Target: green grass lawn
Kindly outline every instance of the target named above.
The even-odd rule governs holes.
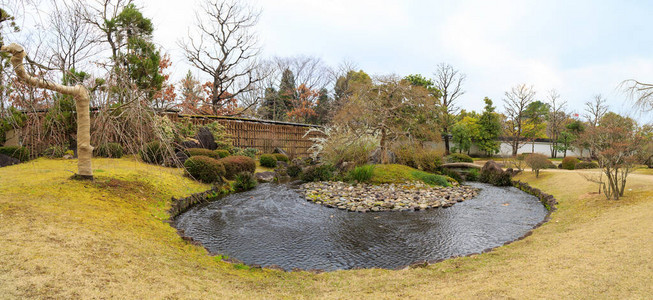
[[[325,298],[348,299],[407,298],[425,299],[440,298],[474,299],[483,298],[569,298],[644,299],[653,296],[653,246],[653,176],[638,171],[629,178],[625,198],[612,202],[594,193],[596,188],[575,172],[544,172],[537,179],[528,171],[518,177],[557,197],[560,203],[550,222],[535,230],[531,236],[488,253],[449,260],[423,268],[396,271],[376,269],[341,271],[316,274],[305,272],[283,272],[229,264],[207,254],[205,249],[182,240],[166,220],[171,197],[179,197],[207,189],[208,185],[200,184],[182,176],[179,170],[143,164],[129,158],[119,159],[93,159],[96,182],[72,181],[68,179],[76,167],[76,160],[57,160],[41,159],[0,169],[0,299],[48,298],[188,298],[192,299],[259,298],[279,298],[302,299]]]

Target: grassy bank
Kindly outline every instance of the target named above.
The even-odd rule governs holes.
[[[485,254],[450,260],[424,268],[397,271],[373,270],[342,271],[318,274],[252,269],[222,262],[208,255],[204,249],[184,242],[164,220],[171,195],[177,197],[204,190],[209,187],[183,178],[180,171],[137,163],[129,159],[94,159],[94,167],[98,180],[94,183],[67,180],[77,161],[40,159],[28,163],[0,169],[0,298],[210,298],[431,298],[438,297],[461,298],[561,298],[646,298],[653,294],[653,266],[651,262],[653,233],[653,175],[633,174],[629,181],[627,195],[620,201],[609,201],[593,193],[596,189],[575,172],[545,172],[537,179],[528,172],[517,178],[556,196],[560,203],[550,222],[537,229],[530,237]]]

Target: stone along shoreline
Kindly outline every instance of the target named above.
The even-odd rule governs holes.
[[[306,200],[329,207],[359,212],[402,211],[412,211],[443,207],[450,207],[456,203],[471,199],[477,195],[478,189],[467,186],[445,187],[430,186],[421,182],[408,182],[400,184],[383,184],[379,185],[365,184],[354,185],[343,182],[312,182],[301,185],[300,190]]]

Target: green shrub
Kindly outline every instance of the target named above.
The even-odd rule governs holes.
[[[243,155],[254,159],[258,153],[259,152],[258,149],[254,148],[248,148],[244,150],[243,151]]]
[[[570,170],[574,170],[577,163],[579,163],[579,161],[576,157],[568,156],[570,157],[565,157],[562,161],[561,165],[563,169]]]
[[[119,158],[123,156],[123,147],[118,143],[104,143],[106,144],[102,144],[95,149],[94,150],[96,156],[100,157],[115,158]]]
[[[415,159],[418,164],[420,169],[424,171],[434,173],[442,164],[442,158],[440,152],[435,150],[426,150],[418,152]]]
[[[237,173],[233,186],[236,191],[245,191],[250,190],[256,187],[258,183],[253,173],[249,172],[242,172],[238,174]]]
[[[417,169],[419,168],[419,164],[416,153],[422,147],[418,143],[408,142],[398,142],[392,146],[392,151],[395,155],[397,163],[403,165],[411,167]]]
[[[470,181],[477,181],[479,177],[479,170],[475,168],[473,168],[466,174],[465,179],[465,180]]]
[[[238,154],[243,152],[243,149],[242,149],[238,147],[233,147],[228,149],[227,149],[231,154],[232,155],[241,155],[243,154]]]
[[[287,155],[279,153],[276,153],[272,155],[274,155],[277,161],[289,162],[289,159]]]
[[[301,175],[302,171],[302,167],[296,164],[290,164],[287,169],[287,173],[290,177],[295,178],[299,177]]]
[[[148,143],[147,143],[139,153],[142,160],[147,163],[158,164],[163,164],[164,160],[164,156],[165,149],[159,141],[153,141]]]
[[[190,157],[195,156],[206,156],[215,159],[219,159],[221,158],[219,154],[215,151],[207,149],[201,148],[187,148],[186,151]]]
[[[439,172],[443,175],[450,177],[459,183],[463,181],[462,175],[458,172],[454,170],[452,170],[448,168],[440,168]]]
[[[417,172],[412,172],[411,175],[416,178],[427,184],[432,185],[445,186],[443,187],[450,186],[450,185],[446,177],[441,175],[431,174],[430,173],[415,171]]]
[[[366,165],[358,167],[357,167],[352,170],[349,172],[349,176],[351,179],[361,183],[363,182],[367,182],[372,178],[375,167],[375,165]]]
[[[473,163],[473,159],[468,155],[463,153],[453,153],[447,156],[446,157],[446,161],[449,163],[465,162],[469,163]]]
[[[57,145],[52,145],[45,149],[42,153],[43,156],[51,158],[60,158],[64,156],[66,152],[67,148]]]
[[[29,150],[25,147],[15,146],[7,146],[5,147],[0,147],[0,154],[3,154],[17,159],[21,161],[22,162],[29,160],[29,156],[30,154]]]
[[[332,127],[327,127],[323,129],[315,128],[310,129],[309,132],[320,132],[319,137],[312,137],[313,145],[309,150],[313,159],[319,158],[325,163],[336,166],[340,166],[344,162],[353,162],[356,167],[367,163],[371,153],[379,146],[379,139],[373,135],[367,134],[361,135],[345,126],[334,126]]]
[[[254,173],[256,169],[256,162],[251,158],[246,156],[234,155],[235,156],[230,156],[220,159],[223,164],[225,168],[226,173],[225,177],[229,179],[234,179],[237,174],[243,172],[249,172]]]
[[[392,147],[392,150],[396,157],[397,163],[417,169],[429,172],[435,172],[442,164],[441,152],[434,150],[426,149],[416,142],[399,142]]]
[[[217,182],[221,182],[222,178],[225,174],[225,168],[221,162],[215,159],[205,156],[197,155],[199,156],[193,156],[189,158],[185,161],[184,166],[189,174],[194,178],[200,181],[208,183]]]
[[[595,162],[590,162],[580,161],[582,162],[578,162],[575,166],[575,169],[592,169],[599,168],[599,165]]]
[[[232,148],[233,141],[227,132],[225,127],[215,120],[214,122],[205,125],[209,130],[212,134],[217,145],[217,149],[228,150]]]
[[[300,176],[301,180],[305,182],[324,181],[328,181],[333,179],[334,175],[335,167],[329,164],[325,164],[321,165],[317,165],[308,167]]]
[[[272,168],[276,167],[277,163],[277,160],[274,155],[270,154],[264,154],[260,156],[259,161],[260,161],[260,165],[264,167]]]
[[[215,151],[219,157],[219,158],[223,158],[229,156],[230,154],[231,153],[227,150],[221,149],[217,149],[219,150],[215,150]]]
[[[529,155],[524,159],[529,167],[535,172],[536,176],[536,178],[539,177],[539,171],[542,169],[550,168],[550,166],[554,164],[544,155],[536,153],[534,153]]]

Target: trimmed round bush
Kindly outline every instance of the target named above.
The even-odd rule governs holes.
[[[575,165],[575,169],[592,169],[599,168],[599,165],[595,162],[589,162],[581,161],[583,162],[579,162]]]
[[[229,156],[230,156],[230,152],[227,150],[223,149],[219,149],[214,151],[218,154],[219,158],[223,158]]]
[[[193,156],[189,158],[185,161],[184,166],[189,174],[194,178],[200,181],[208,183],[217,182],[222,181],[222,176],[226,174],[223,164],[219,161],[215,159],[205,156],[197,155],[199,156]]]
[[[579,160],[575,157],[570,156],[564,158],[561,163],[562,169],[570,170],[574,170],[577,163],[579,163]]]
[[[154,141],[147,143],[139,153],[142,160],[147,163],[158,164],[162,164],[164,161],[164,148],[159,141]]]
[[[42,153],[43,156],[51,158],[59,158],[63,157],[66,153],[67,149],[61,146],[57,145],[52,145],[45,149]]]
[[[225,177],[229,179],[234,179],[237,174],[243,172],[249,172],[254,173],[256,169],[256,162],[252,158],[245,156],[236,155],[234,156],[230,156],[220,159],[220,162],[222,162],[225,168],[226,173]]]
[[[264,154],[260,156],[259,161],[261,165],[261,166],[265,167],[272,168],[276,167],[277,163],[277,160],[275,156],[271,154]]]
[[[95,156],[101,157],[114,158],[119,158],[123,156],[123,147],[118,143],[105,143],[107,144],[102,144],[95,149],[94,148]]]
[[[289,162],[289,159],[287,155],[280,153],[277,153],[273,154],[277,161],[280,161]]]
[[[14,146],[7,146],[5,147],[0,147],[0,154],[3,154],[12,157],[21,161],[22,162],[29,160],[30,151],[26,147]]]
[[[473,163],[473,159],[468,155],[463,153],[453,153],[447,156],[446,157],[446,161],[449,163],[465,162],[469,163]]]
[[[201,148],[187,148],[186,151],[190,157],[195,156],[206,156],[215,159],[220,159],[220,157],[218,153],[212,150]]]

